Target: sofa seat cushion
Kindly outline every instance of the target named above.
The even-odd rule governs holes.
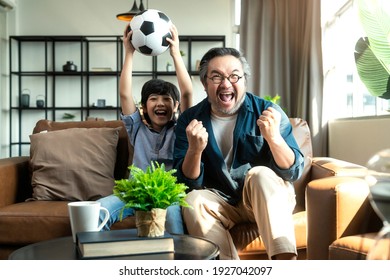
[[[378,233],[367,233],[365,234],[355,235],[351,236],[343,237],[336,240],[329,246],[329,259],[334,260],[366,260],[369,249],[374,245],[375,239]]]
[[[71,231],[67,205],[68,202],[62,201],[30,201],[10,205],[0,208],[0,244],[29,244],[45,240],[71,235]]]
[[[71,235],[71,228],[69,218],[67,203],[66,201],[29,201],[10,205],[0,208],[0,244],[19,245],[31,244],[37,242]],[[118,229],[135,228],[135,217],[128,217],[119,222],[115,223],[112,227],[113,230]]]
[[[234,226],[230,231],[232,237],[240,256],[245,255],[257,255],[266,254],[265,247],[261,237],[258,232],[257,225],[254,223],[242,223]],[[293,215],[295,231],[297,248],[298,250],[305,249],[307,245],[306,234],[306,211],[296,213]]]

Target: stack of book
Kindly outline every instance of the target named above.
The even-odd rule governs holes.
[[[80,258],[95,258],[112,257],[130,255],[137,255],[170,253],[174,253],[174,242],[173,237],[168,234],[168,233],[160,237],[138,237],[136,229],[127,229],[123,230],[118,230],[95,232],[81,232],[77,233],[77,242],[76,244]]]

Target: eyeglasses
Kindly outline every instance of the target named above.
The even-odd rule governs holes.
[[[215,75],[211,77],[206,77],[209,79],[215,84],[220,84],[222,83],[224,79],[226,79],[232,84],[234,84],[238,82],[244,76],[240,76],[236,74],[232,74],[228,76],[216,75]]]

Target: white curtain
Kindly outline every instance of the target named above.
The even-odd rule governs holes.
[[[277,94],[281,96],[281,105],[290,117],[299,117],[308,121],[312,134],[314,156],[327,156],[327,132],[326,125],[322,124],[322,104],[323,82],[322,59],[321,43],[320,0],[241,0],[240,46],[251,67],[252,75],[248,82],[248,90],[259,96],[269,95],[273,96]]]

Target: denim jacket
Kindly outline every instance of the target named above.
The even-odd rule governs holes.
[[[255,166],[267,166],[276,172],[283,180],[292,182],[296,180],[301,176],[304,165],[304,161],[303,156],[296,142],[292,132],[292,127],[288,118],[282,109],[277,105],[256,96],[250,93],[246,93],[245,100],[238,112],[233,138],[233,158],[230,171],[228,170],[218,146],[213,133],[210,116],[211,114],[211,107],[207,98],[195,106],[188,109],[180,115],[176,128],[176,136],[174,154],[174,167],[177,171],[177,180],[184,183],[191,189],[209,188],[214,190],[221,194],[231,203],[236,203],[241,197],[242,189],[247,171]],[[261,134],[256,122],[263,111],[271,105],[282,114],[280,129],[280,133],[295,154],[295,163],[288,169],[280,169],[275,162],[269,147],[267,143]],[[202,154],[201,163],[201,173],[199,177],[193,180],[185,177],[181,168],[188,146],[187,136],[185,130],[187,126],[194,118],[202,122],[207,131],[209,136],[208,143]]]

